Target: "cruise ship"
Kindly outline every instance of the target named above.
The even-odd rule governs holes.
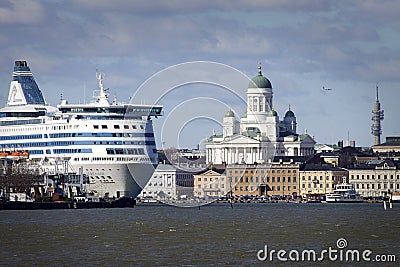
[[[108,89],[104,88],[103,84],[104,74],[97,72],[98,86],[94,102],[81,104],[69,104],[67,100],[63,100],[56,107],[48,105],[34,78],[29,66],[26,61],[16,61],[10,85],[8,98],[6,106],[0,109],[0,150],[5,152],[22,151],[29,151],[29,161],[36,162],[46,173],[59,172],[68,172],[82,170],[88,178],[86,189],[101,196],[116,197],[136,197],[149,180],[157,164],[157,153],[155,139],[153,130],[152,119],[163,115],[162,105],[142,105],[117,103],[116,100],[110,102]]]

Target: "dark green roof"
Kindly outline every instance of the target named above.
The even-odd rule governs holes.
[[[285,117],[295,117],[295,114],[290,110],[286,112]]]
[[[234,114],[232,110],[230,108],[225,115],[225,117],[234,117]]]
[[[271,82],[265,77],[262,74],[261,70],[261,66],[259,66],[258,69],[258,75],[253,78],[252,79],[249,83],[248,88],[272,88]]]
[[[269,115],[272,116],[278,116],[278,113],[273,109],[269,111]]]
[[[255,139],[259,134],[260,136],[260,133],[253,131],[250,130],[242,132],[242,135]]]

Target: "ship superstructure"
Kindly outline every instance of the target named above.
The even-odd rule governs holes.
[[[16,61],[6,107],[0,109],[0,150],[7,151],[29,150],[30,160],[37,161],[47,173],[58,171],[66,171],[67,167],[77,170],[82,167],[84,172],[89,178],[88,190],[96,192],[101,196],[118,197],[136,197],[152,175],[157,163],[157,154],[152,122],[152,117],[162,116],[162,106],[156,105],[146,105],[120,104],[115,101],[109,102],[109,94],[103,85],[104,74],[98,72],[99,90],[94,102],[86,104],[69,104],[67,100],[62,100],[61,104],[54,107],[48,105],[33,77],[26,61]]]

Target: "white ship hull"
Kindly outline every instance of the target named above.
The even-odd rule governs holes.
[[[329,203],[362,203],[363,201],[363,197],[361,196],[357,196],[351,197],[353,196],[346,197],[342,195],[332,194],[327,194],[326,197],[326,202]]]
[[[109,164],[89,164],[71,165],[76,169],[83,167],[83,171],[89,178],[89,182],[86,186],[86,190],[89,192],[95,192],[101,196],[124,197],[132,197],[136,198],[149,180],[156,167],[155,165],[147,163],[113,163]]]

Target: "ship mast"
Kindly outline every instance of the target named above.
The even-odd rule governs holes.
[[[103,84],[104,74],[105,73],[99,72],[97,69],[96,71],[96,78],[98,79],[99,83],[99,87],[100,91],[98,96],[97,97],[97,102],[101,105],[107,106],[109,105],[108,98],[108,94],[104,88]]]

